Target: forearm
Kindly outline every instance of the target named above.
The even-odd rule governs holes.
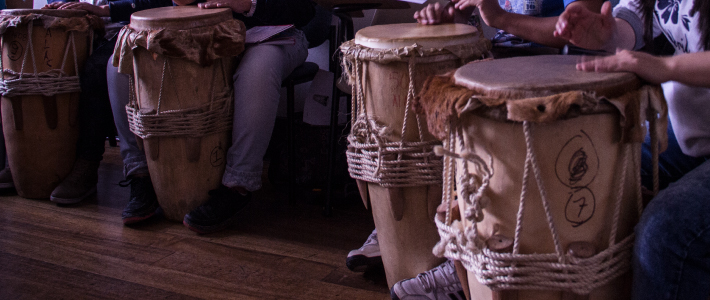
[[[557,17],[536,17],[512,13],[504,12],[498,18],[491,20],[489,26],[500,29],[526,40],[551,47],[561,48],[567,43],[564,39],[552,36],[557,22]]]
[[[687,85],[710,88],[710,52],[704,51],[705,52],[689,53],[661,58],[663,69],[658,71],[667,75],[664,81],[676,81]]]
[[[635,33],[630,24],[623,19],[615,18],[615,25],[610,40],[604,45],[602,49],[608,52],[613,53],[618,49],[633,50],[635,45],[636,38]]]

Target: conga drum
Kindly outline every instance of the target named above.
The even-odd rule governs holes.
[[[354,40],[344,43],[341,47],[345,69],[353,90],[352,130],[348,138],[347,158],[351,177],[356,179],[366,206],[371,203],[383,261],[389,286],[403,279],[411,278],[440,264],[443,260],[434,256],[431,250],[439,239],[433,220],[441,195],[441,159],[433,155],[432,148],[440,143],[426,131],[426,121],[411,110],[413,98],[426,76],[454,70],[466,62],[484,57],[490,48],[490,44],[475,27],[461,24],[426,26],[413,23],[371,26],[358,31]]]
[[[126,108],[131,130],[138,138],[146,153],[150,175],[160,204],[168,219],[182,222],[184,215],[208,199],[208,191],[219,187],[225,167],[225,154],[231,143],[231,131],[233,112],[232,78],[236,65],[236,56],[243,51],[245,28],[243,22],[233,19],[230,9],[201,9],[197,7],[163,7],[136,12],[131,17],[131,23],[122,29],[114,55],[114,62],[120,72],[132,75],[132,96]]]
[[[467,271],[471,299],[630,299],[629,269],[634,227],[641,213],[640,146],[644,138],[647,119],[651,124],[653,140],[663,141],[667,116],[665,102],[659,86],[644,85],[633,73],[592,73],[576,71],[577,56],[553,56],[511,58],[470,63],[460,68],[450,76],[431,77],[423,88],[418,104],[426,111],[430,131],[444,142],[437,152],[444,155],[444,203],[458,200],[460,216],[448,215],[447,219],[461,219],[453,222],[436,220],[442,239],[435,249],[437,254],[462,261]]]
[[[90,38],[93,34],[91,17],[87,16],[85,11],[75,10],[55,10],[13,9],[0,11],[0,33],[2,37],[2,79],[0,90],[2,97],[2,121],[9,164],[17,192],[22,198],[48,198],[56,186],[68,175],[75,161],[78,130],[79,73],[88,55],[90,47]]]

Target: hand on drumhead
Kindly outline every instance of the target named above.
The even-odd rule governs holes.
[[[252,5],[251,0],[209,0],[206,2],[197,4],[199,7],[204,9],[223,8],[230,8],[233,12],[238,13],[246,13],[250,10]]]
[[[578,63],[575,67],[579,70],[591,72],[631,72],[636,74],[641,78],[651,83],[658,84],[670,80],[666,77],[669,72],[665,71],[666,62],[664,58],[648,54],[643,52],[624,50],[617,50],[616,55],[601,57],[584,57],[582,62]]]
[[[614,18],[611,14],[611,3],[607,1],[602,5],[601,14],[594,13],[582,6],[568,6],[566,10],[559,16],[553,36],[562,38],[579,47],[594,50],[604,50],[611,41],[616,25]]]
[[[449,4],[443,6],[437,2],[436,3],[428,5],[419,11],[415,12],[414,17],[418,23],[426,25],[432,25],[446,23],[453,23],[454,19],[455,10],[453,5]]]
[[[91,14],[104,17],[109,17],[110,13],[108,5],[99,6],[84,2],[67,2],[62,4],[56,9],[69,9],[82,10],[86,11]]]
[[[49,3],[43,6],[41,9],[56,9],[60,7],[62,5],[66,3],[67,2],[51,2],[53,3]]]

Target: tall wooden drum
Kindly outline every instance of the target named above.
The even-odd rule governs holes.
[[[355,39],[342,45],[343,59],[353,90],[353,100],[352,131],[348,138],[349,143],[347,154],[350,175],[357,180],[366,206],[369,197],[379,238],[380,249],[389,287],[400,280],[413,277],[438,265],[444,260],[432,255],[432,248],[439,239],[433,221],[441,194],[441,159],[433,155],[432,149],[439,142],[426,131],[426,121],[412,110],[412,101],[426,76],[451,71],[467,62],[487,55],[491,45],[475,27],[458,24],[427,26],[412,23],[374,26],[365,28],[357,32]]]
[[[430,131],[444,141],[440,152],[444,155],[444,203],[458,200],[461,222],[437,221],[442,240],[434,251],[449,258],[461,260],[468,271],[468,281],[471,299],[628,299],[630,290],[629,271],[634,227],[641,213],[640,146],[645,134],[647,115],[651,124],[654,140],[664,140],[666,109],[660,87],[645,85],[632,73],[587,73],[575,69],[578,56],[536,56],[474,62],[460,68],[450,77],[440,76],[429,79],[423,89],[419,103],[426,111]],[[448,215],[447,221],[459,217]]]
[[[236,56],[243,51],[245,28],[243,22],[233,19],[230,9],[202,9],[195,7],[164,7],[136,12],[131,17],[131,23],[122,29],[114,56],[114,62],[121,72],[133,75],[133,96],[127,108],[131,129],[142,142],[147,157],[149,170],[158,200],[168,219],[182,221],[185,214],[208,199],[208,191],[219,187],[225,167],[225,154],[231,143],[231,130],[233,114],[232,78],[236,65]]]
[[[2,37],[2,81],[0,88],[2,96],[2,121],[9,164],[18,194],[26,198],[48,198],[54,189],[70,172],[75,160],[78,129],[79,73],[87,57],[90,46],[90,37],[93,33],[90,20],[85,11],[75,10],[53,10],[12,9],[0,11],[0,33]]]

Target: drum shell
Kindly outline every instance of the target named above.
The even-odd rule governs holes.
[[[639,171],[639,163],[632,158],[628,162],[625,178],[620,178],[624,158],[620,138],[619,115],[607,113],[580,116],[575,118],[548,123],[532,125],[533,145],[541,175],[563,251],[567,251],[569,244],[573,242],[587,242],[593,244],[598,252],[608,248],[615,203],[619,187],[619,181],[623,182],[624,190],[617,236],[617,242],[632,233],[638,215],[636,203],[638,188],[635,177]],[[493,155],[493,176],[485,195],[491,202],[484,210],[484,220],[478,224],[478,231],[485,239],[497,233],[512,239],[515,235],[516,220],[523,182],[526,148],[522,124],[494,120],[472,114],[465,114],[461,121],[464,134],[464,144],[467,149],[476,153],[485,153],[482,158],[488,162],[488,155]],[[527,195],[520,244],[520,254],[555,253],[554,245],[535,179],[532,173],[527,186]],[[556,168],[561,162],[568,163],[563,149],[578,139],[587,137],[590,142],[584,145],[587,161],[591,165],[596,155],[599,163],[596,174],[589,184],[571,187],[558,180]],[[494,297],[491,290],[477,281],[473,272],[468,272],[471,299],[494,299],[503,295],[501,299],[567,299],[563,292],[518,290],[514,292],[504,291]],[[629,299],[630,283],[627,274],[592,292],[589,299]],[[574,206],[579,197],[585,188],[594,196],[594,208],[588,201],[584,207]],[[464,163],[457,162],[457,172],[463,172]],[[466,208],[463,198],[459,198],[459,207]],[[466,229],[472,224],[462,216]],[[631,151],[640,152],[638,145],[633,145]],[[463,151],[458,140],[456,152]],[[590,144],[596,151],[589,151]],[[457,190],[463,189],[457,182]]]
[[[441,185],[426,185],[407,187],[384,187],[376,183],[367,182],[367,196],[370,200],[375,223],[378,233],[378,240],[389,288],[401,280],[415,277],[420,273],[430,270],[446,260],[435,256],[431,251],[440,238],[433,220],[436,208],[441,201]],[[428,52],[424,55],[412,54],[412,57],[385,62],[366,59],[361,60],[361,74],[358,80],[362,85],[354,88],[362,90],[365,110],[369,118],[373,119],[388,129],[387,142],[424,142],[437,140],[427,130],[426,118],[419,117],[420,127],[417,126],[417,116],[412,109],[406,111],[408,94],[411,84],[415,94],[429,75],[445,73],[454,70],[473,57],[459,57],[445,50]],[[478,32],[474,29],[452,24],[430,27],[413,24],[391,24],[365,28],[357,33],[354,43],[372,49],[398,49],[416,44],[425,49],[442,49],[446,47],[478,42]],[[406,114],[408,115],[406,133],[402,135]],[[410,72],[410,59],[413,63]]]
[[[209,191],[219,186],[226,166],[226,152],[231,144],[231,130],[198,137],[151,137],[143,140],[149,170],[158,200],[168,219],[182,222],[184,215],[207,200]],[[169,58],[169,65],[163,76],[163,62],[167,58],[139,47],[134,50],[135,93],[141,110],[169,111],[194,107],[211,101],[211,88],[219,88],[232,82],[231,77],[236,67],[236,57],[218,59],[210,66],[203,67],[189,60]],[[189,158],[196,153],[199,155],[196,160]],[[163,86],[161,99],[161,81]]]
[[[76,145],[79,130],[77,122],[79,93],[65,93],[49,96],[42,95],[2,97],[2,120],[9,164],[12,171],[14,183],[20,197],[41,199],[49,197],[54,189],[70,172],[76,157]],[[65,31],[53,28],[44,28],[41,20],[34,20],[31,37],[36,61],[37,72],[44,72],[61,67],[70,33]],[[23,24],[16,27],[8,27],[3,36],[5,46],[2,55],[4,67],[20,73],[24,56],[24,51],[28,45],[28,24]],[[75,66],[74,56],[70,47],[63,70],[68,76],[75,76],[77,66],[80,71],[88,55],[89,43],[89,32],[73,32],[77,58]],[[33,74],[33,65],[31,57],[27,57],[23,72]],[[17,122],[22,122],[21,130],[14,126]]]

